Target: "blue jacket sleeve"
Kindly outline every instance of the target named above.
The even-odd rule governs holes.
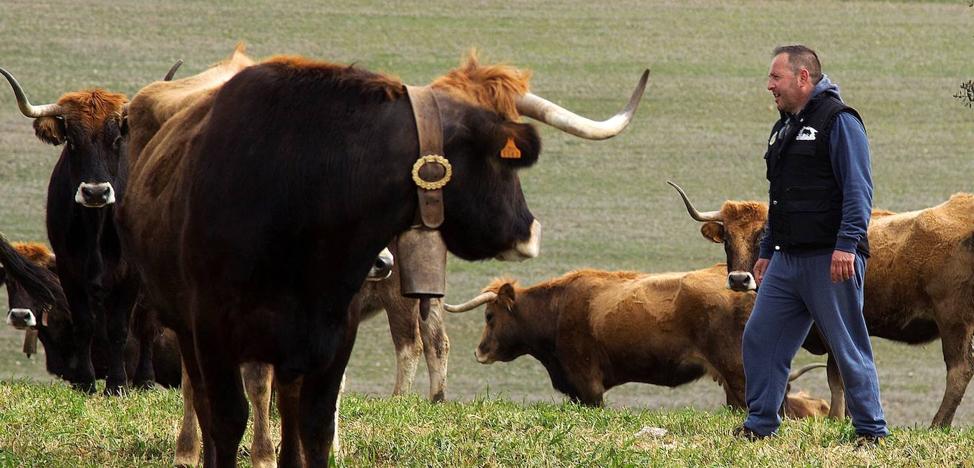
[[[766,259],[770,259],[773,255],[774,251],[772,248],[772,242],[770,230],[770,223],[766,222],[764,226],[762,234],[760,238],[759,245],[759,258]]]
[[[866,234],[872,208],[872,194],[873,190],[871,174],[869,145],[862,123],[850,113],[843,112],[839,114],[831,132],[830,145],[831,160],[835,178],[843,193],[842,217],[835,249],[855,253],[857,244]]]

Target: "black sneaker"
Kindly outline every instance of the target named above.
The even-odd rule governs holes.
[[[756,441],[770,436],[768,435],[763,435],[756,432],[747,427],[742,424],[742,425],[734,429],[732,433],[733,436],[739,438],[744,439],[750,441]]]
[[[885,446],[885,435],[858,435],[856,439],[855,446],[856,450],[869,450],[878,447]]]

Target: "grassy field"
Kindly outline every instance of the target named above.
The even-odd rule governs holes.
[[[416,396],[380,399],[354,394],[345,397],[341,409],[342,462],[346,466],[514,466],[533,467],[570,466],[734,466],[746,459],[753,466],[970,466],[974,461],[974,434],[971,429],[948,431],[921,429],[898,429],[882,447],[856,451],[854,434],[848,425],[825,420],[786,421],[777,438],[752,443],[733,438],[729,434],[742,415],[726,410],[707,412],[689,408],[669,411],[628,409],[608,411],[567,404],[537,403],[522,406],[504,399],[480,398],[468,403],[431,404]],[[0,384],[0,400],[7,403],[0,415],[0,466],[165,466],[171,462],[177,421],[170,416],[181,409],[179,393],[173,390],[132,394],[124,398],[82,397],[64,385],[8,382]],[[237,456],[241,465],[249,466],[249,432]],[[646,427],[665,430],[660,436],[639,434]]]
[[[872,144],[876,207],[906,211],[938,204],[957,191],[973,191],[974,112],[952,96],[974,75],[969,44],[974,32],[974,11],[966,1],[924,2],[736,2],[728,5],[700,1],[536,2],[242,2],[34,1],[4,0],[0,20],[0,66],[16,74],[35,103],[55,101],[62,92],[97,86],[131,94],[164,74],[177,57],[186,60],[179,76],[195,73],[226,56],[243,39],[254,57],[289,52],[358,65],[399,76],[408,83],[423,84],[454,66],[469,48],[478,47],[485,61],[503,61],[534,70],[533,92],[599,119],[621,107],[642,69],[652,68],[650,87],[633,124],[620,137],[604,142],[585,142],[542,127],[545,150],[539,163],[520,177],[532,210],[546,227],[542,257],[522,264],[450,262],[449,299],[464,300],[497,275],[513,276],[529,284],[581,267],[651,271],[691,270],[723,261],[723,249],[703,240],[665,180],[676,180],[706,210],[726,199],[759,199],[766,190],[762,155],[768,128],[777,115],[764,85],[772,47],[800,41],[818,49],[826,71],[842,88],[845,99],[863,114]],[[0,84],[0,230],[13,240],[44,239],[43,208],[48,176],[60,150],[34,139],[30,120],[19,115],[11,93]],[[508,364],[481,366],[471,357],[484,319],[475,312],[446,319],[452,342],[448,399],[467,401],[485,393],[519,402],[561,402],[540,365],[527,357]],[[942,396],[945,376],[939,342],[913,347],[876,340],[876,356],[888,420],[899,427],[929,424]],[[362,394],[385,395],[392,389],[395,359],[384,319],[363,323],[349,369],[349,389]],[[710,380],[675,389],[629,384],[607,393],[610,407],[716,409],[724,393]],[[47,379],[37,357],[29,361],[19,353],[21,336],[6,328],[0,334],[0,378]],[[819,396],[827,395],[824,374],[813,374],[799,384]],[[971,398],[960,407],[954,424],[969,427],[974,420]],[[422,375],[414,391],[426,392]],[[606,419],[629,413],[604,412]]]

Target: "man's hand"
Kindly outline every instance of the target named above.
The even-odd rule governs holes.
[[[765,273],[769,264],[769,259],[759,258],[756,263],[752,271],[756,284],[760,285],[763,279]]]
[[[853,277],[855,270],[855,254],[839,250],[835,250],[833,253],[831,263],[831,280],[835,283],[845,281]]]

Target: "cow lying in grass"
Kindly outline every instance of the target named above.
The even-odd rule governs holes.
[[[445,305],[449,312],[464,312],[486,303],[484,332],[475,354],[480,363],[506,362],[527,354],[539,360],[548,372],[554,388],[581,404],[602,406],[604,391],[630,381],[675,387],[709,375],[719,382],[725,391],[727,404],[735,408],[746,408],[741,343],[744,326],[754,302],[755,293],[736,293],[725,288],[726,266],[718,265],[707,269],[681,273],[653,274],[580,270],[522,289],[514,280],[498,279],[488,285],[480,296],[459,306]],[[806,415],[819,405],[801,405],[804,395],[791,394],[784,413]]]

